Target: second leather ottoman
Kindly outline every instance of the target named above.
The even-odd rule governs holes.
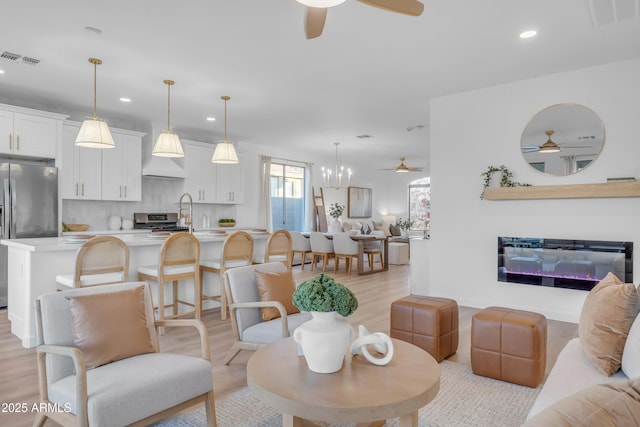
[[[413,344],[423,349],[429,353],[439,362],[453,354],[457,351],[458,343],[458,307],[456,301],[451,299],[421,296],[407,296],[391,303],[391,317],[390,334],[392,338],[396,338]]]

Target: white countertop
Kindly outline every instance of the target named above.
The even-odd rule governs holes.
[[[38,238],[14,239],[4,239],[0,240],[0,244],[10,247],[14,247],[33,252],[38,251],[75,251],[80,247],[82,243],[72,243],[67,240],[74,235],[94,235],[98,232],[70,233],[60,237]],[[141,233],[137,230],[133,233],[102,233],[105,234],[112,234],[122,240],[130,247],[143,246],[160,246],[165,238],[150,237],[148,232]],[[228,234],[213,234],[206,231],[192,233],[201,243],[218,242],[223,242],[226,238]],[[248,231],[254,239],[266,239],[270,233],[264,232],[256,232]],[[227,230],[232,232],[234,230]]]

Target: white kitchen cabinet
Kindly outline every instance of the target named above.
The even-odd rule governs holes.
[[[102,200],[123,201],[141,201],[141,178],[142,174],[141,143],[141,136],[134,134],[122,133],[112,130],[112,134],[116,147],[112,149],[102,150]]]
[[[74,144],[80,125],[76,122],[66,122],[63,129],[62,158],[60,172],[62,199],[97,200],[126,201],[141,201],[141,140],[143,133],[110,128],[116,147],[111,149],[100,149],[79,147]]]
[[[57,147],[62,120],[69,116],[0,104],[0,153],[20,156],[52,159],[56,157]]]
[[[216,203],[227,204],[240,204],[244,203],[244,184],[243,163],[240,157],[240,163],[236,164],[220,164],[216,165]]]
[[[61,184],[62,199],[101,200],[102,194],[102,165],[101,158],[102,154],[100,149],[81,147],[75,146],[75,139],[80,128],[80,124],[75,124],[65,123],[63,127],[62,156],[59,173]]]
[[[188,177],[184,179],[184,184],[183,191],[191,194],[194,203],[217,203],[216,198],[216,178],[217,169],[215,164],[211,163],[211,159],[213,152],[213,147],[209,144],[183,140],[182,143],[185,154],[184,161],[185,170],[187,171]]]

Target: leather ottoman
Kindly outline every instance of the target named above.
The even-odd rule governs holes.
[[[546,362],[547,325],[545,316],[538,313],[499,307],[489,307],[474,314],[472,318],[471,343],[471,365],[474,374],[531,387],[537,387],[542,381],[544,377]]]
[[[439,362],[453,354],[457,351],[458,343],[458,307],[456,301],[450,299],[421,296],[408,296],[392,302],[391,307],[390,334],[392,338],[396,338],[413,344],[423,349],[429,353]]]

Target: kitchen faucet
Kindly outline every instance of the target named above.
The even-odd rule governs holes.
[[[187,225],[189,233],[193,233],[192,209],[192,196],[188,193],[183,193],[179,199],[178,218],[179,223],[181,226],[182,218],[185,218],[185,225]],[[188,208],[183,206],[183,199],[188,196]],[[183,211],[188,210],[188,214],[184,215]]]

